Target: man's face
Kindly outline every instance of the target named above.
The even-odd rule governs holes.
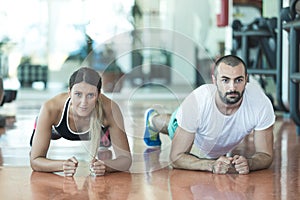
[[[245,88],[247,81],[247,77],[246,77],[244,68],[242,62],[238,65],[233,67],[224,63],[219,64],[217,77],[212,78],[215,84],[216,84],[220,99],[221,99],[223,103],[231,105],[238,103],[242,98]]]

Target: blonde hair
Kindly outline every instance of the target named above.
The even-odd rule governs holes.
[[[103,109],[102,105],[101,96],[99,96],[96,102],[95,108],[91,116],[90,123],[90,153],[91,159],[97,158],[97,154],[100,143],[102,129],[103,119]]]

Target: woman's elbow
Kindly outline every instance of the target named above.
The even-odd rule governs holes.
[[[132,159],[131,154],[130,156],[126,156],[124,160],[125,160],[123,165],[124,169],[124,171],[129,171],[130,168],[132,164]]]
[[[129,156],[123,156],[119,158],[121,158],[120,162],[121,161],[120,165],[119,170],[116,171],[121,171],[126,172],[126,171],[128,172],[132,164],[132,159],[131,155],[127,155]]]
[[[42,170],[38,163],[39,162],[38,159],[40,158],[36,157],[32,157],[31,152],[30,154],[30,165],[33,171],[42,171]]]
[[[41,171],[37,165],[35,161],[36,160],[30,159],[30,165],[33,171]]]
[[[178,161],[180,157],[180,154],[179,154],[175,152],[173,152],[171,151],[170,155],[169,159],[170,157],[170,161],[173,168],[179,168]]]

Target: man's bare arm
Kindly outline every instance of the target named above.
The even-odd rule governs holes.
[[[175,136],[172,141],[172,145],[171,149],[170,158],[172,162],[172,165],[174,168],[191,170],[208,171],[210,171],[214,173],[218,173],[223,174],[227,173],[231,165],[231,162],[232,158],[229,158],[222,156],[217,160],[201,159],[196,156],[189,153],[193,144],[193,143],[195,135],[196,134],[188,132],[183,129],[179,127],[178,127],[175,133]]]
[[[256,151],[256,152],[251,158],[247,159],[250,171],[264,169],[268,168],[272,164],[273,158],[273,126],[270,127],[264,130],[254,132],[254,143]]]

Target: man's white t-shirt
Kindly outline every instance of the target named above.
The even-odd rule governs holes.
[[[250,134],[252,130],[263,130],[274,124],[275,120],[275,115],[271,101],[269,99],[259,85],[252,83],[247,83],[241,104],[238,110],[230,116],[222,114],[218,109],[215,102],[215,97],[217,90],[216,86],[213,84],[206,84],[199,87],[192,92],[183,102],[180,106],[177,112],[176,117],[178,125],[185,130],[192,133],[195,133],[194,145],[199,149],[201,155],[203,155],[208,158],[217,158],[229,152],[241,142],[246,135]]]

